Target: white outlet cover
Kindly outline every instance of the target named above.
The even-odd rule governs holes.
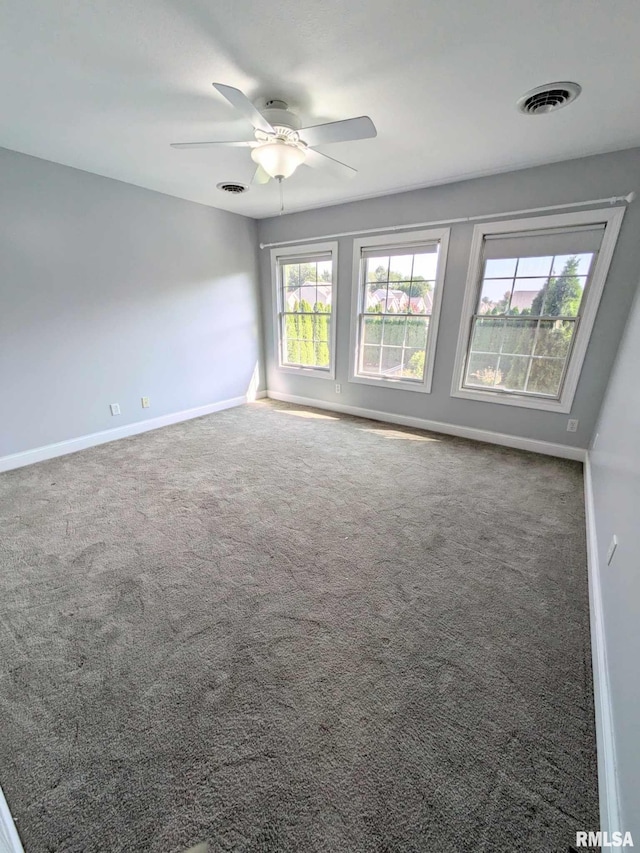
[[[120,415],[121,413],[119,404],[115,403],[111,404],[110,405],[110,409],[112,416]]]
[[[614,533],[607,552],[607,564],[610,565],[613,559],[618,543],[617,537]]]

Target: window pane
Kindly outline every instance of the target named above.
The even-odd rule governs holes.
[[[365,297],[365,312],[383,313],[385,309],[387,297],[387,285],[376,281],[367,283]]]
[[[383,343],[388,346],[403,346],[405,342],[405,338],[407,318],[403,317],[386,317],[383,328]]]
[[[408,244],[406,248],[380,249],[380,255],[366,256],[361,266],[362,312],[359,329],[360,353],[358,371],[364,374],[392,378],[424,381],[427,338],[433,302],[439,252],[415,249]]]
[[[365,344],[380,344],[382,340],[383,317],[365,317],[363,321],[363,339]]]
[[[306,366],[312,366],[315,362],[314,352],[313,333],[312,318],[308,315],[301,315],[299,319],[300,363]]]
[[[543,314],[553,316],[577,316],[580,306],[586,282],[586,277],[570,275],[571,276],[554,277],[550,278],[547,287],[544,300]]]
[[[390,279],[396,281],[411,281],[413,262],[413,255],[401,255],[399,256],[391,256],[390,263]]]
[[[543,358],[541,359],[534,359],[531,370],[528,384],[526,390],[531,393],[548,395],[556,397],[559,395],[564,366],[564,359],[560,360]]]
[[[475,319],[471,348],[472,352],[480,352],[499,353],[502,346],[503,339],[504,319],[482,318]]]
[[[407,309],[410,313],[417,314],[431,314],[433,306],[433,283],[425,280],[414,280],[411,284],[409,295],[409,304]]]
[[[331,366],[331,319],[333,296],[332,278],[333,260],[325,255],[325,260],[313,260],[312,255],[302,256],[299,262],[293,259],[279,263],[279,277],[281,316],[279,340],[282,365],[310,368],[319,368],[325,370]]]
[[[317,277],[319,282],[331,282],[332,278],[332,261],[328,260],[326,261],[318,262],[317,267]]]
[[[517,258],[510,258],[508,259],[490,259],[485,262],[485,270],[484,274],[486,278],[497,278],[502,277],[513,278],[516,270]]]
[[[548,321],[544,320],[540,322],[535,348],[535,356],[546,356],[564,358],[567,356],[575,328],[575,321]]]
[[[299,306],[299,293],[297,287],[287,287],[284,291],[284,311],[297,311]]]
[[[531,355],[533,351],[537,321],[533,320],[507,319],[504,323],[504,329],[502,337],[502,352],[509,354],[516,354]]]
[[[405,346],[412,348],[420,349],[424,350],[426,345],[429,319],[425,317],[412,316],[407,318],[406,327]]]
[[[506,356],[502,355],[497,366],[495,382],[495,387],[502,390],[515,391],[524,391],[526,379],[530,361],[530,358],[525,356]]]
[[[325,283],[318,283],[317,288],[317,303],[313,310],[331,312],[332,300],[332,285]]]
[[[315,283],[306,281],[298,288],[297,292],[299,300],[299,310],[308,312],[312,310],[317,300],[317,289]]]
[[[286,287],[297,287],[301,282],[300,265],[296,264],[288,264],[283,267],[283,281]]]
[[[404,354],[404,366],[401,372],[402,377],[410,379],[424,380],[425,360],[425,351],[423,347],[419,349],[405,349]]]
[[[518,278],[515,283],[513,292],[511,297],[509,313],[514,314],[535,314],[539,313],[542,306],[542,297],[538,298],[540,294],[544,292],[548,282],[548,278],[526,278],[522,279]]]
[[[381,355],[381,347],[377,346],[369,346],[365,345],[363,348],[362,371],[371,374],[378,374]]]
[[[488,313],[493,313],[498,314],[506,311],[511,293],[512,281],[503,279],[485,279],[482,284],[478,312],[483,314]]]
[[[396,282],[390,282],[389,285],[387,295],[387,312],[392,313],[406,313],[409,305],[409,296],[402,287],[395,286]]]
[[[283,344],[283,362],[287,364],[300,364],[300,346],[298,340],[289,339],[285,337]]]
[[[550,273],[553,260],[553,256],[546,256],[542,257],[527,257],[519,259],[517,269],[517,277],[527,276],[540,277],[540,276],[547,277]]]
[[[471,353],[468,361],[467,374],[465,380],[466,385],[485,387],[493,387],[497,376],[498,355],[484,354],[475,354]]]
[[[403,349],[400,347],[388,347],[386,346],[382,348],[382,367],[381,365],[382,374],[388,376],[399,376],[402,368],[402,363]]]
[[[471,330],[463,384],[483,389],[559,398],[577,327],[604,226],[586,228],[540,229],[529,233],[486,236],[483,245],[484,263]],[[572,254],[566,252],[574,247],[578,250]]]
[[[431,252],[427,253],[422,253],[414,255],[413,279],[422,279],[428,281],[435,281],[436,275],[439,252]]]
[[[320,310],[313,315],[312,320],[314,347],[314,366],[319,367],[328,367],[330,363],[330,354],[329,347],[331,324],[331,315],[325,310]]]
[[[389,276],[389,256],[382,256],[380,257],[371,257],[365,260],[366,270],[366,280],[369,282],[375,281],[387,283]]]
[[[316,340],[314,344],[315,356],[315,366],[327,368],[330,366],[330,359],[329,342],[328,338],[325,340]]]
[[[555,256],[553,264],[552,275],[557,276],[562,274],[567,264],[575,259],[575,274],[582,276],[587,276],[589,272],[594,255],[593,253],[588,253],[584,254]]]
[[[286,314],[283,319],[283,359],[285,363],[309,367],[326,367],[329,363],[330,313]]]

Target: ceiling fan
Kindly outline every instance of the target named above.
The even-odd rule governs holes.
[[[356,174],[357,170],[316,150],[316,146],[375,137],[378,132],[369,116],[364,116],[302,128],[300,118],[289,109],[286,102],[279,100],[268,100],[264,110],[258,110],[245,94],[236,88],[214,82],[213,87],[234,106],[254,126],[254,133],[251,138],[232,141],[215,141],[172,143],[173,148],[204,148],[214,146],[248,147],[252,149],[251,156],[257,167],[252,183],[266,183],[272,178],[280,181],[291,176],[299,165],[304,164],[313,167],[327,168],[339,177],[350,177]]]

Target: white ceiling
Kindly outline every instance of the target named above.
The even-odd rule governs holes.
[[[368,113],[378,128],[378,138],[328,146],[320,150],[359,169],[357,177],[343,183],[320,171],[302,167],[284,185],[286,210],[297,210],[640,144],[639,74],[640,4],[637,0],[385,0],[134,0],[0,0],[0,146],[202,203],[256,217],[273,216],[279,209],[278,189],[274,182],[234,198],[215,189],[220,180],[250,181],[254,168],[248,149],[173,150],[168,143],[244,135],[249,127],[211,86],[213,80],[240,88],[252,98],[285,98],[309,125]],[[580,82],[584,92],[572,106],[551,115],[530,118],[517,112],[514,101],[526,90],[557,79]]]

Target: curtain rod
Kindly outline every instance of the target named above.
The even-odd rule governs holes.
[[[292,245],[302,243],[313,242],[344,237],[369,234],[379,232],[393,232],[408,229],[420,228],[451,224],[456,224],[542,212],[602,204],[614,205],[619,202],[625,202],[629,204],[634,201],[637,194],[633,191],[624,196],[617,196],[592,200],[531,208],[457,218],[452,218],[400,225],[386,226],[342,232],[313,237],[301,238],[285,241],[266,243],[260,243],[261,249]]]

